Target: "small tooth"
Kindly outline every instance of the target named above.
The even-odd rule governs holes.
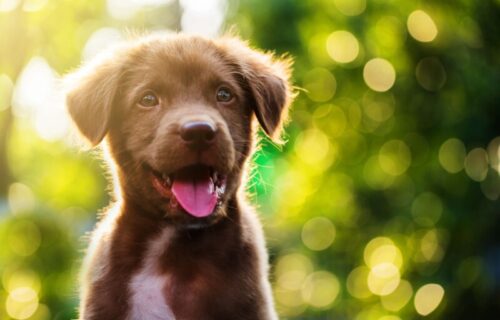
[[[171,177],[165,173],[163,173],[162,176],[162,178],[164,182],[167,186],[170,186],[171,184]]]

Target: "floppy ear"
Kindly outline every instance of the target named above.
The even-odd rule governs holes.
[[[100,143],[106,134],[109,127],[114,99],[117,92],[122,66],[121,60],[109,54],[95,59],[75,72],[67,76],[65,80],[66,92],[66,105],[70,115],[83,136],[94,146]]]
[[[253,105],[254,112],[261,126],[266,134],[276,142],[282,142],[280,138],[283,124],[287,119],[289,106],[293,98],[293,94],[290,83],[290,69],[292,62],[290,58],[275,58],[273,54],[260,52],[249,48],[246,43],[234,38],[221,39],[223,48],[232,55],[240,69],[239,71],[243,77],[244,85],[248,87]]]

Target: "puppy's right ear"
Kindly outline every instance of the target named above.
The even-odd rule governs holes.
[[[113,54],[109,54],[105,56],[99,56],[92,61],[75,72],[67,76],[65,80],[66,94],[66,105],[70,115],[83,136],[94,146],[100,143],[108,131],[110,123],[114,100],[117,92],[122,71],[123,64],[120,58]]]

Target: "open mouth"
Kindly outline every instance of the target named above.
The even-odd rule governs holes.
[[[182,168],[169,174],[161,173],[151,169],[152,175],[153,185],[160,195],[169,199],[172,206],[180,205],[187,213],[195,217],[200,218],[208,216],[213,213],[215,209],[220,203],[226,188],[226,177],[214,170],[214,168],[201,164],[197,164]]]

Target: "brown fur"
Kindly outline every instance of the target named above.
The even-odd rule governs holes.
[[[115,165],[121,196],[99,224],[93,235],[84,268],[80,311],[81,319],[126,319],[131,316],[130,281],[144,263],[151,241],[167,229],[173,230],[167,244],[155,257],[155,269],[169,281],[163,290],[164,300],[177,319],[276,319],[267,274],[267,258],[261,227],[253,210],[246,204],[241,187],[247,161],[253,147],[254,123],[256,118],[266,133],[278,141],[291,97],[289,78],[289,62],[251,49],[244,43],[234,38],[211,40],[193,36],[174,35],[142,38],[121,46],[106,56],[97,59],[69,77],[70,88],[67,97],[68,110],[80,131],[93,146],[99,144],[104,137]],[[167,201],[152,187],[150,167],[159,172],[171,172],[196,163],[208,165],[227,175],[227,186],[221,203],[210,216],[203,218],[192,217]],[[205,150],[196,152],[186,147],[179,135],[179,124],[190,120],[206,120],[214,123],[218,131],[214,143]],[[152,90],[160,99],[159,108],[147,109],[138,106],[137,101],[146,90]],[[235,97],[229,104],[215,100],[215,91],[222,84],[232,90]]]

